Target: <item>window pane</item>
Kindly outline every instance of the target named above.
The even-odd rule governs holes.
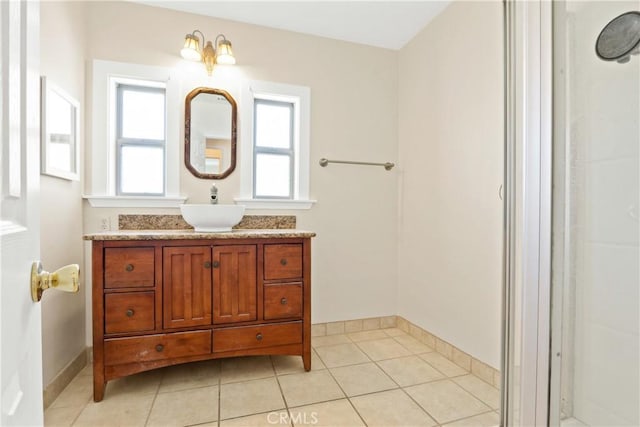
[[[164,190],[164,151],[163,147],[147,146],[125,145],[121,147],[120,166],[120,178],[121,194],[127,193],[140,194],[162,194]]]
[[[275,104],[271,103],[262,103],[256,100],[255,125],[255,144],[260,147],[287,148],[291,148],[291,131],[292,111],[293,105],[289,103],[281,103]]]
[[[256,158],[255,197],[274,197],[291,198],[290,189],[291,176],[290,163],[290,157],[286,155],[262,154],[257,154]]]
[[[154,91],[140,91],[124,88],[122,90],[122,110],[121,114],[122,122],[121,137],[126,138],[163,140],[165,133],[165,97],[164,92]]]

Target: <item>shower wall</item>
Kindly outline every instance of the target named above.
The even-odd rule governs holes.
[[[554,90],[563,104],[562,108],[556,103],[556,119],[564,123],[562,133],[554,136],[554,143],[564,141],[564,172],[555,174],[554,181],[560,177],[564,183],[555,182],[553,186],[565,187],[561,200],[554,197],[554,207],[564,210],[564,229],[559,231],[564,237],[564,248],[553,247],[564,252],[563,273],[554,272],[554,286],[563,286],[561,402],[561,417],[572,417],[586,425],[640,425],[639,408],[639,311],[640,255],[639,251],[640,81],[640,56],[633,56],[628,64],[601,61],[595,54],[594,45],[599,32],[612,19],[624,12],[640,9],[640,1],[613,2],[605,1],[569,2],[553,11],[557,37],[554,48],[563,51],[561,63],[556,65]]]

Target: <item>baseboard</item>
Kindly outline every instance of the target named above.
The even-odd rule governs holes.
[[[87,364],[90,359],[88,356],[89,349],[85,349],[78,354],[66,367],[62,369],[58,375],[52,380],[50,384],[46,385],[43,392],[44,409],[47,409],[67,386]]]
[[[324,323],[312,324],[312,336],[325,336],[369,330],[391,328],[396,327],[407,333],[467,371],[472,373],[489,384],[497,388],[501,386],[500,372],[482,361],[464,352],[453,345],[414,324],[400,316],[387,316],[381,317]]]

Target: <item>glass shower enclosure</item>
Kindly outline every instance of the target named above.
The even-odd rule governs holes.
[[[505,0],[505,234],[501,425],[602,426],[640,426],[640,224],[640,0],[612,1],[588,1]]]
[[[640,56],[640,1],[571,1],[553,2],[553,94],[551,327],[549,425],[640,426],[640,360],[639,341],[640,307],[639,197],[640,192]],[[622,25],[607,23],[624,14]]]

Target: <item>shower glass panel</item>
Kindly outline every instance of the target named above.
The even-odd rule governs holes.
[[[640,1],[573,1],[553,2],[554,40],[553,231],[552,250],[552,339],[550,397],[550,425],[640,426],[639,322],[640,318],[639,188],[640,176],[640,54],[609,62],[596,53],[596,40],[607,24],[623,13],[640,10]]]

